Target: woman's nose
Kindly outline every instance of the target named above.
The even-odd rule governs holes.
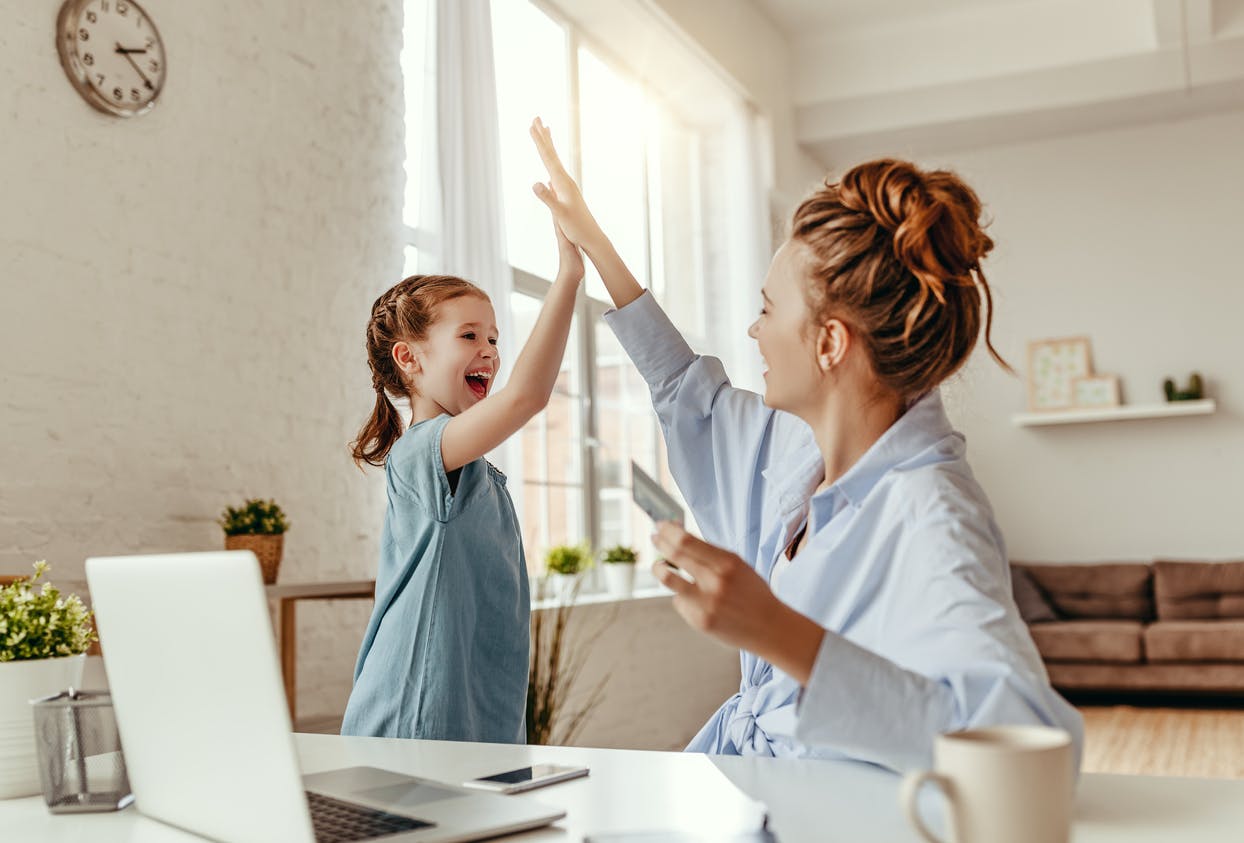
[[[753,339],[758,339],[758,320],[755,320],[749,327],[747,331],[748,336]]]

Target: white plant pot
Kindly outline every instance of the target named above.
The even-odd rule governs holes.
[[[574,602],[576,597],[576,585],[579,581],[580,575],[551,572],[549,576],[551,596],[562,604],[569,604]]]
[[[29,701],[80,686],[86,654],[67,657],[0,662],[0,798],[23,797],[42,793],[34,731],[34,714]]]
[[[633,593],[637,565],[633,563],[606,562],[602,565],[605,575],[607,589],[611,595],[619,597],[630,597]]]

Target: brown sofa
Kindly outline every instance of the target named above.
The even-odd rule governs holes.
[[[1013,563],[1012,574],[1016,602],[1046,665],[1053,686],[1065,692],[1174,692],[1244,695],[1244,562],[1159,561],[1152,563],[1062,564]]]

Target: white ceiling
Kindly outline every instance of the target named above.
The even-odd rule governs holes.
[[[1244,106],[1244,0],[752,0],[785,32],[790,44],[790,75],[799,142],[825,166],[832,167],[877,154],[921,155],[962,148],[1107,128]]]

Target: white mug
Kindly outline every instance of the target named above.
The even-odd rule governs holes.
[[[909,772],[903,780],[900,800],[909,821],[929,843],[944,843],[927,828],[918,811],[917,798],[922,785],[932,783],[943,792],[949,807],[950,843],[1065,843],[1069,840],[1075,775],[1073,750],[1070,735],[1064,730],[1041,726],[1001,726],[938,735],[934,747],[934,770]]]

